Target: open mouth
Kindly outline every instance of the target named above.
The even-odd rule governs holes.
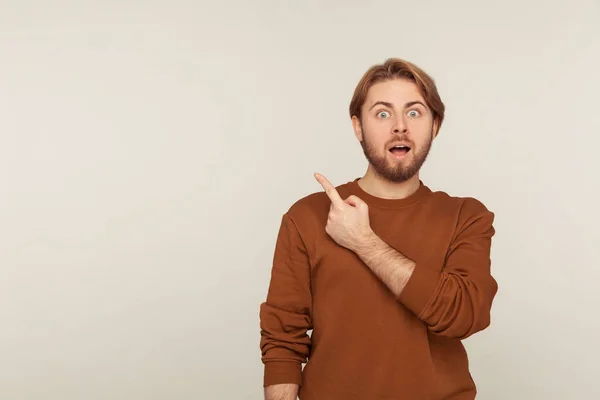
[[[398,157],[401,157],[406,155],[411,149],[410,147],[403,145],[398,145],[389,149],[390,152],[394,155]]]

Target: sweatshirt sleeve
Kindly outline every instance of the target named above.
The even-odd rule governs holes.
[[[463,203],[454,237],[449,247],[443,268],[424,265],[417,263],[412,275],[398,299],[425,322],[431,332],[443,336],[464,339],[489,326],[492,303],[498,289],[497,283],[491,274],[491,262],[490,258],[491,242],[495,232],[493,225],[494,214],[486,209],[479,201],[469,198]]]
[[[266,301],[260,305],[260,318],[261,336],[260,345],[264,367],[264,386],[286,383],[302,384],[302,363],[306,363],[310,349],[310,338],[306,332],[312,328],[311,309],[312,302],[310,288],[310,264],[307,251],[295,224],[286,213],[282,219],[275,247],[270,283]]]

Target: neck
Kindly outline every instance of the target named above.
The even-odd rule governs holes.
[[[416,192],[420,185],[419,173],[416,174],[408,180],[403,182],[393,182],[385,179],[378,174],[369,166],[366,173],[358,182],[359,186],[366,192],[374,196],[387,199],[401,199],[406,198]]]

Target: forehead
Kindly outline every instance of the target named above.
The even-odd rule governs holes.
[[[379,82],[371,86],[367,94],[366,100],[364,106],[369,107],[377,101],[383,101],[395,104],[396,105],[402,105],[408,102],[415,101],[420,101],[426,103],[419,91],[416,84],[411,81],[404,79],[393,79]]]

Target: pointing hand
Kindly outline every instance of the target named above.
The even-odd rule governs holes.
[[[330,199],[331,203],[330,209],[326,226],[326,231],[333,240],[340,245],[354,251],[357,247],[364,243],[366,238],[372,233],[370,225],[368,205],[361,199],[356,196],[352,195],[343,200],[333,185],[321,174],[315,173],[315,178],[321,185]]]

